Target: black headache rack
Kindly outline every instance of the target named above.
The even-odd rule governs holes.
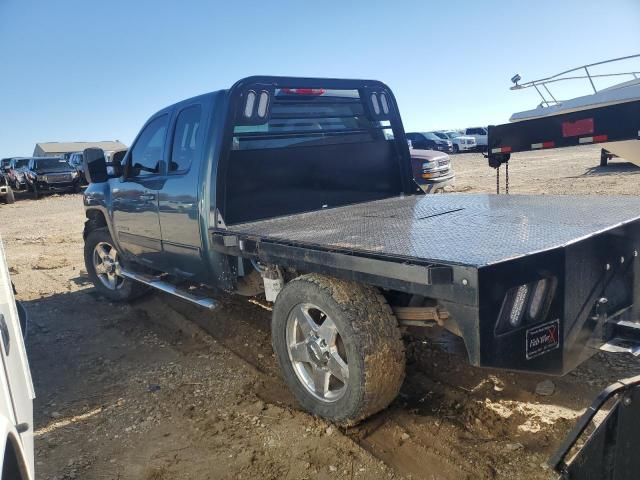
[[[591,144],[635,140],[640,141],[640,100],[628,102],[526,120],[522,120],[502,125],[488,126],[488,162],[491,167],[497,168],[502,164],[508,162],[512,153]]]
[[[451,314],[444,326],[464,339],[472,365],[563,375],[603,347],[626,352],[640,345],[637,310],[640,305],[640,200],[632,197],[594,197],[586,204],[581,197],[466,195],[447,196],[404,196],[210,229],[211,246],[215,251],[264,263],[368,283],[385,289],[433,298]]]
[[[640,457],[637,453],[637,447],[640,440],[640,375],[629,379],[620,380],[603,390],[579,420],[557,451],[549,460],[549,465],[566,480],[629,480],[638,478],[640,470]],[[608,409],[605,417],[594,429],[590,427],[597,414],[605,415],[604,409]]]

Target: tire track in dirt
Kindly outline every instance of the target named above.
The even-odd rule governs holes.
[[[547,426],[535,434],[535,440],[517,429],[527,421],[526,416],[516,412],[505,418],[487,405],[484,390],[472,394],[465,386],[446,383],[425,374],[419,355],[410,352],[417,347],[413,344],[409,349],[409,362],[406,380],[399,397],[390,408],[354,427],[341,431],[346,436],[401,475],[417,479],[486,479],[499,478],[522,479],[550,479],[553,474],[543,465],[557,439],[571,425]],[[270,313],[242,298],[224,296],[219,299],[222,307],[211,313],[166,295],[155,295],[152,300],[163,304],[151,307],[151,300],[143,301],[138,308],[147,309],[170,308],[177,314],[169,317],[180,319],[177,327],[189,336],[198,336],[206,341],[208,336],[221,344],[255,371],[259,379],[252,392],[266,403],[300,410],[281,378],[270,345]],[[470,369],[463,358],[449,359],[449,354],[432,350],[433,345],[424,347],[431,362],[440,361],[440,377]],[[494,391],[489,371],[473,374],[480,385],[486,384]]]

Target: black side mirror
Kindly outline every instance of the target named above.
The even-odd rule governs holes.
[[[83,155],[84,172],[87,180],[90,183],[101,183],[107,181],[109,177],[107,173],[107,169],[104,151],[99,148],[89,148],[84,150]]]

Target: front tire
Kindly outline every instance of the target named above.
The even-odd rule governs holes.
[[[343,425],[352,425],[387,407],[396,397],[404,378],[405,360],[404,349],[396,319],[382,295],[373,287],[353,282],[334,279],[315,274],[298,277],[285,286],[278,296],[273,309],[272,330],[272,343],[286,383],[304,409],[314,414]]]
[[[453,153],[458,154],[460,151],[459,145],[455,144],[453,146]]]
[[[85,266],[89,277],[98,292],[113,301],[129,301],[139,297],[148,291],[147,287],[130,279],[118,275],[121,258],[106,227],[93,230],[87,235],[84,246],[84,254]]]
[[[600,164],[601,167],[606,167],[608,164],[609,155],[607,150],[603,149],[601,149]]]

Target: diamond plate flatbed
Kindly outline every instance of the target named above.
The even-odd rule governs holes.
[[[381,200],[229,226],[225,233],[234,233],[241,237],[271,241],[284,244],[339,252],[397,258],[401,260],[453,264],[480,267],[568,245],[589,236],[640,220],[640,198],[629,196],[570,196],[463,194],[395,197]]]

